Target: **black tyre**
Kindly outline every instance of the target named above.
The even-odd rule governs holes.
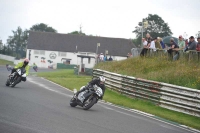
[[[11,85],[11,87],[15,87],[15,85],[19,83],[21,81],[21,77],[17,77],[17,78]]]
[[[87,101],[86,101],[84,106],[83,107],[84,110],[88,110],[89,109],[96,103],[97,99],[96,97],[90,97],[90,99],[89,97]]]
[[[72,107],[76,107],[77,105],[76,101],[73,97],[70,101],[70,106]]]
[[[10,84],[9,78],[6,82],[6,86],[9,86]]]

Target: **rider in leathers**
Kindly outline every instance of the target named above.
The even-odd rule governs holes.
[[[106,79],[102,76],[101,76],[97,78],[92,80],[92,81],[89,82],[87,86],[86,86],[82,89],[76,93],[76,96],[78,96],[78,94],[86,90],[87,89],[92,88],[92,86],[96,84],[98,86],[102,89],[103,93],[102,97],[99,98],[102,99],[103,99],[104,94],[105,90],[105,84],[104,86],[105,80]]]

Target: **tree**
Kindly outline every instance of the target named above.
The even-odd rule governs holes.
[[[141,47],[140,43],[141,45],[141,37],[137,37],[139,38],[132,39],[133,44],[137,47],[139,47],[137,48]]]
[[[18,59],[26,56],[26,50],[28,35],[28,30],[23,31],[21,28],[22,27],[18,27],[16,31],[11,31],[13,32],[13,36],[9,36],[9,38],[7,40],[8,47],[7,48],[9,51],[11,48],[12,54],[12,55],[16,55],[16,59],[17,57]]]
[[[86,34],[79,31],[74,31],[67,34],[71,34],[82,35],[86,35]]]
[[[148,17],[143,19],[143,26],[144,27],[146,28],[143,28],[144,30],[143,34],[144,36],[147,32],[148,33],[153,37],[161,37],[170,36],[174,33],[171,32],[170,26],[169,28],[168,23],[165,23],[163,19],[159,16],[157,14],[151,15],[153,14],[149,14]],[[135,33],[137,38],[138,38],[142,36],[140,28],[142,26],[142,22],[139,22],[137,27],[136,25],[134,32],[133,30],[133,33]],[[145,20],[146,22],[146,27],[144,25],[145,25]]]
[[[43,23],[39,23],[41,24],[36,24],[31,27],[30,30],[31,31],[35,31],[48,32],[52,32],[57,33],[57,30],[53,29],[55,28],[50,27],[47,25]]]
[[[197,35],[196,33],[196,38],[200,37],[200,31],[198,31]]]
[[[3,48],[3,44],[1,39],[0,41],[0,50],[4,49]]]

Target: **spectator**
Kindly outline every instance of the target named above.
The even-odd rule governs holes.
[[[180,49],[184,49],[185,47],[185,41],[184,41],[182,36],[181,35],[179,36],[178,45]]]
[[[148,49],[147,44],[147,40],[146,42],[145,38],[142,38],[143,46],[143,48],[140,54],[140,56],[142,56],[146,55]]]
[[[162,38],[159,38],[160,44],[163,50],[164,48],[165,50],[165,45],[162,40]]]
[[[195,41],[193,36],[192,35],[189,39],[189,41],[188,45],[185,49],[184,51],[187,52],[185,51],[192,50],[196,50],[196,41]]]
[[[157,37],[155,43],[156,50],[157,49],[162,49],[160,43],[160,39],[161,38]]]
[[[127,55],[127,58],[130,58],[132,56],[129,52]]]
[[[107,61],[107,56],[104,56],[104,61]]]
[[[173,38],[171,38],[170,41],[170,46],[171,46],[169,50],[168,49],[168,53],[169,53],[171,57],[174,49],[175,50],[175,54],[173,58],[173,60],[177,60],[179,57],[179,53],[177,49],[180,47],[175,43],[175,42]]]
[[[111,56],[109,57],[109,61],[112,61],[113,60]]]
[[[185,47],[189,46],[188,45],[188,39],[186,39],[185,42]]]
[[[200,51],[200,37],[197,38],[197,43],[196,50],[199,51]]]
[[[152,38],[148,32],[146,35],[147,46],[150,47],[150,46],[152,39]]]
[[[154,50],[155,52],[156,50],[155,43],[157,40],[157,38],[155,38],[151,40],[151,44],[150,44],[149,48]]]
[[[104,56],[102,52],[100,55],[100,61],[103,61],[104,60]]]

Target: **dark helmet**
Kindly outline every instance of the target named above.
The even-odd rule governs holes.
[[[28,57],[27,59],[26,57],[24,60],[24,65],[28,65],[29,61]]]

